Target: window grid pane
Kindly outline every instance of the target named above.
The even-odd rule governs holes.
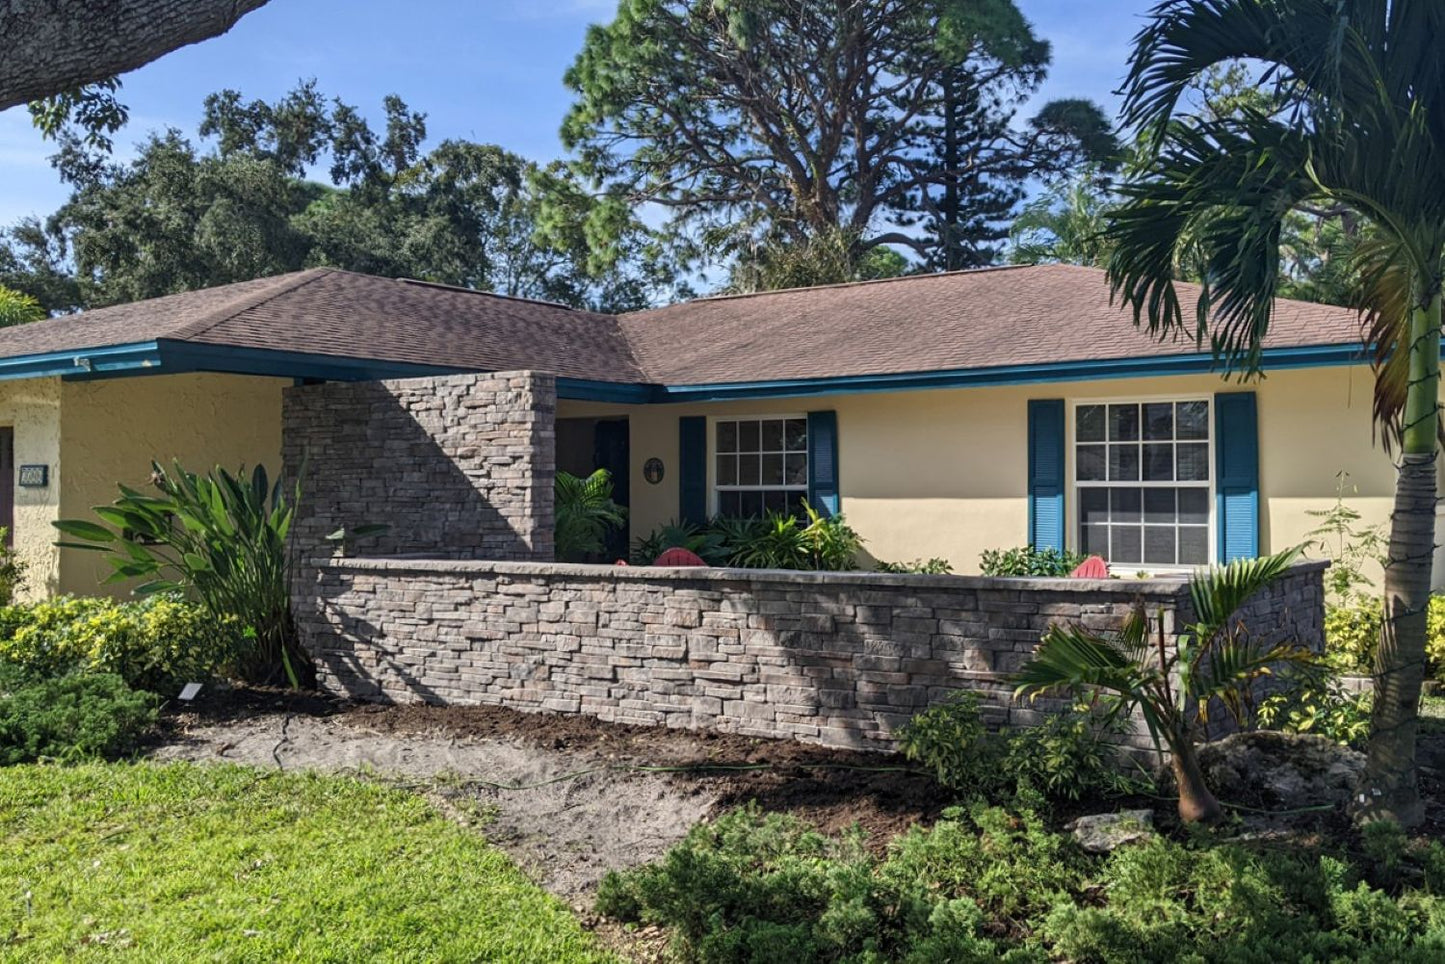
[[[1195,401],[1089,404],[1076,406],[1074,448],[1078,546],[1084,553],[1101,555],[1111,564],[1170,567],[1208,564],[1211,478],[1209,401]]]
[[[762,516],[766,513],[799,513],[807,492],[807,421],[800,418],[721,419],[715,423],[714,481],[718,514],[730,517]]]

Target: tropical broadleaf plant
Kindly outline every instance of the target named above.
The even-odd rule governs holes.
[[[37,299],[31,296],[0,285],[0,327],[7,327],[24,324],[40,320],[47,316],[47,312]]]
[[[1106,703],[1110,720],[1136,711],[1159,749],[1168,751],[1179,794],[1179,814],[1187,822],[1213,822],[1222,815],[1221,807],[1204,781],[1195,746],[1206,732],[1212,710],[1219,707],[1240,727],[1251,725],[1258,682],[1288,665],[1308,677],[1318,664],[1315,652],[1295,642],[1261,643],[1238,613],[1254,595],[1284,576],[1300,553],[1293,549],[1272,556],[1235,562],[1195,572],[1188,585],[1193,618],[1170,643],[1159,625],[1139,606],[1118,633],[1101,633],[1078,625],[1058,624],[1049,629],[1033,656],[1015,676],[1016,695],[1024,698],[1062,691],[1082,700]]]
[[[300,482],[289,488],[279,479],[272,484],[264,467],[257,465],[248,476],[218,467],[205,476],[187,471],[177,462],[169,471],[152,462],[155,495],[119,485],[120,496],[111,504],[93,509],[103,524],[87,520],[59,520],[52,524],[69,539],[58,546],[106,553],[112,570],[104,585],[138,581],[132,591],[139,596],[176,592],[192,596],[220,617],[232,617],[243,629],[245,642],[238,646],[233,669],[240,676],[256,682],[274,682],[283,676],[298,686],[311,666],[297,639],[290,602],[288,538],[300,498]]]
[[[1137,175],[1120,188],[1124,201],[1108,215],[1109,277],[1113,292],[1133,309],[1136,320],[1162,339],[1184,332],[1208,343],[1225,366],[1248,377],[1260,371],[1279,287],[1282,225],[1301,210],[1327,211],[1360,226],[1360,242],[1351,247],[1351,299],[1362,315],[1362,342],[1375,358],[1374,418],[1387,447],[1398,449],[1398,475],[1385,580],[1386,614],[1374,669],[1374,706],[1361,815],[1413,824],[1424,817],[1416,779],[1415,752],[1433,553],[1440,426],[1442,286],[1445,276],[1445,75],[1438,39],[1445,35],[1445,5],[1434,0],[1165,0],[1155,6],[1137,37],[1123,93],[1122,123],[1140,132],[1145,155]],[[1186,96],[1212,69],[1239,62],[1254,64],[1273,93],[1269,109],[1242,109],[1223,116],[1197,116]],[[1188,263],[1202,278],[1202,292],[1188,318],[1175,283]]]
[[[626,523],[626,510],[613,500],[614,483],[610,471],[598,469],[585,478],[559,471],[554,482],[555,548],[558,559],[569,562],[582,562],[605,551],[608,534]]]

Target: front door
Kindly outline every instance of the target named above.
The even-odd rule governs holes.
[[[626,508],[630,505],[630,442],[629,421],[624,419],[598,421],[595,425],[593,463],[595,467],[608,470],[613,480],[613,501]],[[628,554],[628,527],[623,527],[610,533],[605,551],[608,560],[626,558]]]

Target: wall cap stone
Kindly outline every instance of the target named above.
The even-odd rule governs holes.
[[[1144,579],[1091,579],[905,574],[858,571],[826,572],[698,567],[659,567],[473,560],[448,560],[425,557],[394,556],[390,557],[323,557],[312,560],[311,566],[322,571],[349,572],[437,573],[450,575],[543,577],[609,579],[618,582],[693,582],[742,583],[832,587],[853,585],[861,588],[894,587],[921,590],[980,590],[1048,592],[1091,594],[1105,593],[1121,597],[1177,598],[1188,594],[1187,580],[1181,576]],[[1288,575],[1301,575],[1328,568],[1329,561],[1311,560],[1294,563]]]

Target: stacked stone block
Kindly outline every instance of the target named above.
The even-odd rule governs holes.
[[[287,389],[283,409],[283,460],[290,479],[302,476],[303,500],[295,526],[294,543],[304,559],[330,549],[325,536],[338,530],[377,522],[389,526],[385,534],[360,541],[353,549],[380,554],[424,554],[437,558],[525,560],[547,561],[553,558],[553,488],[555,469],[555,379],[549,375],[513,372],[484,375],[461,375],[362,383],[329,383]]]
[[[1102,630],[1118,629],[1137,604],[1157,616],[1169,643],[1189,612],[1187,587],[1181,580],[1082,580],[633,568],[501,562],[386,559],[333,559],[319,562],[296,602],[300,626],[329,689],[363,699],[502,705],[525,711],[580,713],[608,721],[718,730],[765,737],[788,737],[838,747],[890,748],[893,728],[928,706],[963,689],[981,694],[989,720],[997,726],[1033,724],[1057,703],[1017,703],[1008,678],[1028,658],[1048,625],[1063,620]],[[1323,563],[1305,563],[1246,607],[1246,616],[1278,637],[1322,647]],[[1137,732],[1130,743],[1147,748],[1148,736]]]

